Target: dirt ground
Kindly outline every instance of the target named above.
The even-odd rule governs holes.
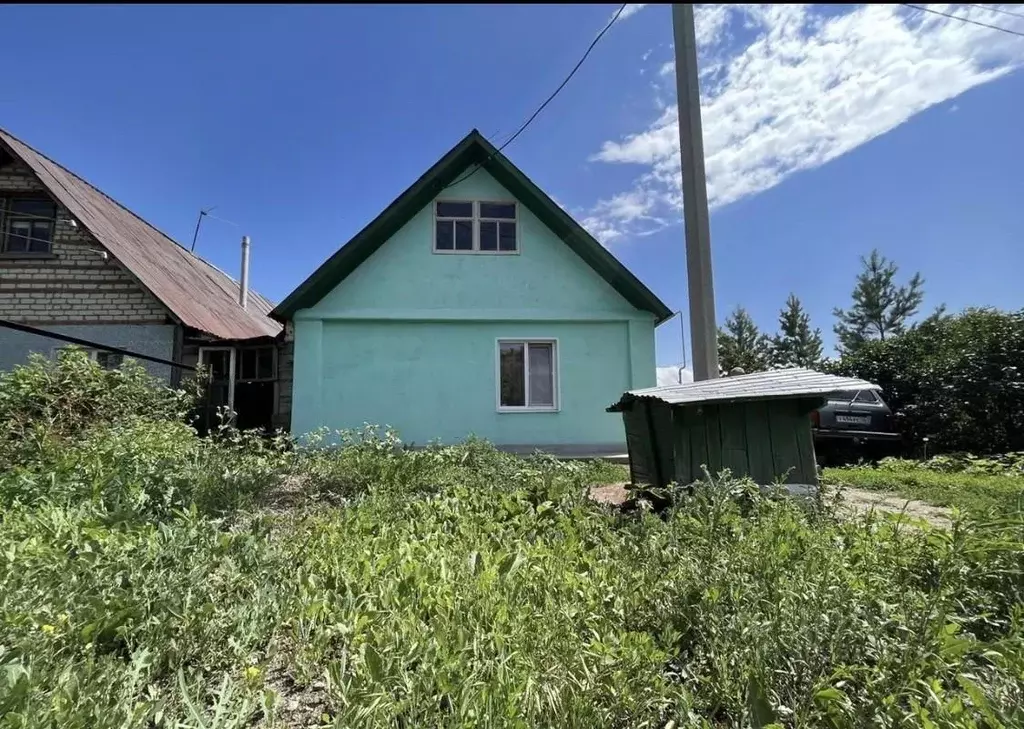
[[[904,512],[909,516],[921,519],[937,527],[948,528],[951,524],[951,513],[949,509],[928,504],[923,502],[877,492],[845,487],[841,490],[840,509],[852,515],[873,510],[883,512],[899,513]],[[835,494],[835,487],[826,487],[826,499]]]
[[[950,526],[950,511],[945,508],[933,506],[920,501],[911,500],[876,492],[845,487],[841,490],[838,508],[840,512],[852,516],[870,511],[898,513],[904,512],[909,516],[922,519],[935,526],[946,528]],[[598,503],[620,506],[628,499],[627,483],[609,484],[591,486],[589,496]],[[828,485],[824,494],[825,499],[830,499],[835,496],[836,488]]]

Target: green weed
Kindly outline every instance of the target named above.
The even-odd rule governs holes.
[[[457,727],[1014,727],[1024,722],[1024,525],[1019,514],[984,520],[961,519],[949,530],[917,529],[886,518],[843,521],[727,479],[710,478],[657,515],[642,509],[626,514],[589,502],[584,487],[622,472],[600,464],[509,456],[481,442],[407,450],[394,433],[372,429],[336,435],[340,447],[267,440],[226,432],[205,440],[172,416],[135,413],[110,420],[86,417],[37,441],[33,450],[8,450],[13,466],[0,475],[0,728]],[[264,506],[283,483],[299,483],[305,509]],[[3,434],[34,424],[19,415]]]

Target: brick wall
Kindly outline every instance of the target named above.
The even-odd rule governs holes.
[[[58,204],[51,256],[43,258],[17,254],[0,254],[0,317],[26,323],[123,323],[134,324],[167,322],[167,311],[164,306],[145,290],[128,271],[108,253],[104,261],[101,247],[83,227],[72,227],[68,211]],[[0,198],[7,192],[23,193],[44,190],[28,169],[18,160],[0,169]]]

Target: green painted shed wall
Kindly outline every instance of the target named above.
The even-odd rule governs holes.
[[[324,426],[334,429],[359,427],[365,422],[396,427],[404,442],[456,441],[473,434],[501,445],[624,448],[625,436],[620,416],[604,411],[623,391],[655,385],[654,315],[634,307],[523,206],[519,205],[520,251],[517,255],[461,255],[432,253],[433,207],[426,207],[313,307],[296,312],[292,431],[300,435]],[[542,413],[497,412],[497,338],[557,338],[559,411]],[[514,198],[482,169],[446,192],[438,199],[504,201]]]
[[[727,469],[736,477],[749,477],[757,483],[767,485],[780,480],[784,483],[814,485],[818,482],[809,412],[820,405],[820,399],[809,398],[679,406],[671,406],[661,401],[635,400],[623,413],[631,462],[631,475],[634,481],[660,485],[673,481],[687,485],[704,478],[704,466],[713,476]]]

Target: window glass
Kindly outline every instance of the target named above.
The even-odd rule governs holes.
[[[480,251],[498,251],[498,223],[493,221],[480,221]]]
[[[437,220],[436,223],[436,241],[435,246],[437,250],[454,250],[454,221]]]
[[[525,382],[525,346],[521,343],[515,343],[503,342],[500,346],[500,371],[501,375],[500,388],[500,404],[504,407],[520,407],[526,405]]]
[[[473,218],[473,202],[436,202],[436,216],[440,218]]]
[[[260,379],[273,379],[274,375],[273,367],[274,363],[274,353],[272,348],[267,348],[259,350],[258,358],[257,377]]]
[[[102,367],[109,369],[114,369],[119,368],[122,364],[124,359],[124,355],[120,353],[105,351],[98,351],[96,354],[96,362]]]
[[[47,200],[39,200],[12,198],[8,207],[8,211],[12,217],[18,217],[20,213],[26,217],[50,219],[55,218],[55,204]]]
[[[251,380],[256,378],[256,364],[257,354],[256,350],[250,349],[242,349],[240,352],[240,366],[238,379],[245,380]]]
[[[21,220],[12,220],[8,222],[5,250],[12,252],[25,252],[29,250],[32,227],[30,222]]]
[[[473,225],[472,221],[457,220],[454,224],[454,244],[455,250],[464,251],[471,251],[473,248]]]
[[[31,226],[28,243],[28,251],[43,253],[49,252],[52,239],[52,223],[47,221],[32,221]]]
[[[535,407],[554,407],[554,374],[553,345],[549,343],[529,343],[529,405]]]
[[[516,205],[513,203],[490,203],[480,202],[480,219],[498,219],[515,221],[516,216]]]
[[[511,252],[517,250],[516,237],[516,224],[513,222],[504,222],[499,224],[499,242],[498,249],[503,252]]]

